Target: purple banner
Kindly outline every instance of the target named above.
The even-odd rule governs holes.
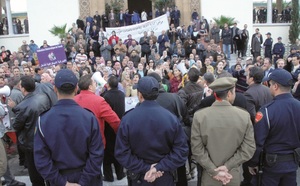
[[[56,45],[46,48],[37,50],[37,55],[40,66],[40,67],[44,67],[48,66],[55,65],[62,63],[66,63],[67,61],[65,52],[64,47],[64,46],[60,44],[61,45]]]

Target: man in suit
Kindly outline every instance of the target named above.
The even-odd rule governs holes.
[[[253,55],[253,59],[255,60],[254,62],[256,62],[256,57],[261,56],[261,44],[260,37],[261,39],[261,34],[259,32],[252,38],[251,51]]]
[[[244,44],[244,48],[242,54],[243,57],[245,57],[247,52],[249,39],[249,31],[247,29],[247,24],[244,25],[243,34],[244,34],[248,37],[247,38]]]
[[[233,39],[238,32],[239,28],[238,29],[237,24],[236,21],[231,29],[231,34],[232,32],[231,38],[232,36],[231,49],[231,53],[232,55],[234,51],[235,54],[237,50],[236,40],[235,42]]]
[[[247,100],[246,102],[247,104],[247,110],[250,114],[251,120],[254,125],[255,122],[255,117],[257,112],[259,111],[260,107],[272,101],[272,96],[270,90],[265,86],[260,83],[262,82],[264,75],[264,71],[259,67],[253,66],[249,68],[247,75],[247,84],[249,85],[248,89],[244,94]],[[243,175],[244,179],[241,184],[242,186],[246,186],[251,185],[252,176],[249,172],[248,168],[249,164],[250,163],[246,162],[243,165]]]
[[[96,11],[94,16],[94,20],[96,20],[96,25],[99,29],[101,26],[101,17],[98,13],[98,11]]]
[[[268,77],[268,76],[274,69],[272,67],[272,63],[271,59],[266,57],[265,59],[264,57],[264,60],[262,68],[264,71],[264,78]]]
[[[123,10],[120,10],[120,14],[119,12],[118,17],[119,24],[120,26],[124,26],[125,22],[125,13],[124,15]]]
[[[109,19],[109,26],[111,27],[115,27],[116,23],[116,16],[112,8],[111,11],[110,11],[108,19]]]
[[[116,176],[117,174],[117,179],[120,180],[125,177],[124,171],[123,170],[123,166],[121,166],[119,162],[115,159],[114,154],[114,149],[116,137],[116,135],[112,127],[107,123],[105,123],[105,128],[104,133],[106,140],[106,147],[104,151],[103,168],[104,177],[104,181],[113,181],[114,179],[111,164],[113,164],[115,168]],[[119,90],[118,89],[118,79],[116,76],[112,76],[108,79],[107,83],[107,87],[108,91],[105,92],[103,96],[106,101],[110,106],[115,113],[117,114],[120,119],[122,118],[125,112],[125,96],[123,92]]]

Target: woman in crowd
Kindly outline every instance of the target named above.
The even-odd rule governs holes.
[[[216,79],[223,77],[232,77],[232,75],[228,72],[225,70],[224,69],[224,62],[223,60],[219,62],[218,62],[216,66],[216,69],[215,74],[214,74]]]
[[[181,87],[182,78],[182,74],[180,70],[178,68],[174,68],[173,71],[173,76],[170,80],[170,84],[171,88],[170,92],[175,93],[179,92],[178,91]]]
[[[133,89],[133,86],[138,83],[138,82],[141,77],[142,76],[138,73],[135,73],[132,80],[132,86],[130,86],[128,93],[126,90],[126,97],[131,96],[129,97],[133,97],[137,96],[137,89]]]
[[[132,82],[130,78],[130,71],[129,73],[126,69],[126,67],[124,71],[122,74],[121,83],[125,92],[125,96],[128,97],[130,96],[130,90],[132,87]]]

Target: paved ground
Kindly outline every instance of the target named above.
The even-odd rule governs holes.
[[[24,182],[28,186],[32,185],[29,179],[28,172],[23,166],[19,166],[19,164],[18,155],[10,155],[9,158],[9,162],[10,168],[15,177],[16,180]],[[127,179],[125,178],[121,180],[117,180],[115,174],[115,181],[111,183],[112,182],[104,182],[103,186],[127,186]],[[196,179],[189,181],[189,186],[196,186]]]

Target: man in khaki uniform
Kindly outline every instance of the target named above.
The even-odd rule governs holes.
[[[255,151],[255,143],[253,129],[249,113],[241,109],[231,105],[235,98],[235,84],[237,80],[231,77],[226,77],[215,80],[209,87],[214,91],[214,93],[216,100],[212,106],[198,111],[194,115],[192,129],[191,139],[192,153],[194,158],[204,169],[201,182],[202,186],[216,186],[226,184],[226,185],[239,186],[240,182],[240,167],[242,163],[252,158]]]

